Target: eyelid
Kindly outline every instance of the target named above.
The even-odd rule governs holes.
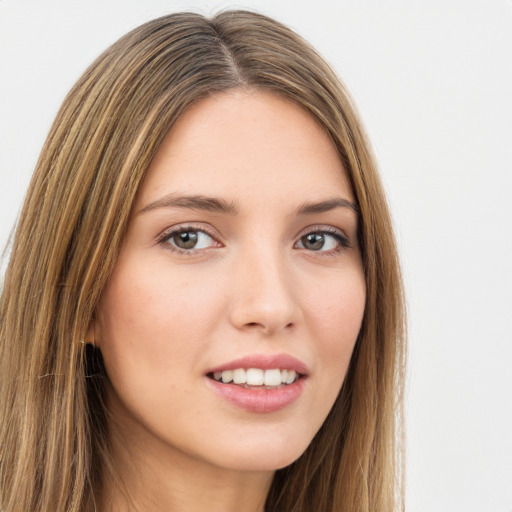
[[[168,227],[156,237],[156,243],[165,246],[165,249],[170,250],[179,254],[186,254],[190,255],[205,252],[212,248],[222,247],[224,245],[219,240],[219,236],[213,229],[206,225],[202,224],[198,225],[194,223],[185,223]],[[338,249],[327,251],[313,251],[309,250],[308,252],[314,252],[325,255],[336,253],[352,247],[349,236],[347,236],[343,230],[329,225],[323,225],[319,224],[306,227],[297,235],[294,247],[300,242],[301,238],[308,234],[317,233],[324,233],[332,236],[338,241],[339,245]],[[165,244],[172,236],[187,231],[195,231],[202,232],[209,236],[217,245],[215,246],[199,249],[182,249],[171,244]],[[308,250],[305,248],[299,247],[301,249]]]
[[[213,230],[202,224],[199,227],[197,224],[189,223],[181,224],[168,227],[156,237],[156,243],[166,247],[164,248],[180,254],[187,254],[189,255],[206,251],[216,246],[200,249],[182,249],[171,244],[165,244],[166,241],[170,239],[174,235],[188,231],[194,231],[206,233],[219,247],[223,245],[219,240],[219,236],[213,233]]]
[[[340,248],[337,250],[350,249],[352,246],[349,236],[345,232],[339,228],[327,225],[313,225],[303,229],[297,237],[297,242],[295,242],[295,245],[306,235],[314,233],[325,233],[330,235],[336,238],[340,245]],[[335,251],[315,251],[321,254],[321,253],[328,254]],[[308,251],[311,252],[316,252],[314,251]]]

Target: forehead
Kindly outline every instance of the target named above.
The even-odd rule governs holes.
[[[139,193],[138,204],[144,204],[163,194],[174,192],[223,197],[242,201],[252,199],[284,201],[283,193],[298,200],[315,200],[338,193],[351,200],[353,195],[347,176],[335,147],[322,127],[303,109],[291,101],[271,92],[235,90],[213,95],[196,103],[181,116],[165,138],[150,167]]]

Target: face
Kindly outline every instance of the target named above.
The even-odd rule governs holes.
[[[95,329],[109,379],[109,406],[122,432],[158,453],[183,457],[220,468],[263,471],[285,467],[301,455],[327,416],[341,387],[362,321],[365,301],[365,283],[357,237],[358,221],[351,187],[336,151],[327,135],[299,106],[270,92],[233,91],[210,96],[191,107],[171,129],[152,163],[138,194],[124,246],[102,298]]]

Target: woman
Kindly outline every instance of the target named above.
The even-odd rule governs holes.
[[[175,14],[149,22],[123,37],[95,61],[66,98],[41,154],[19,222],[1,302],[1,509],[5,511],[110,510],[385,511],[401,508],[400,435],[404,351],[403,300],[399,269],[387,207],[366,137],[348,95],[326,63],[302,39],[281,24],[255,13],[224,12],[210,20],[196,14]]]

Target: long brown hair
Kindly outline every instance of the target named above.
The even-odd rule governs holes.
[[[345,382],[327,419],[304,454],[293,464],[276,472],[266,503],[266,512],[284,512],[385,512],[402,509],[402,392],[405,352],[404,304],[400,272],[388,208],[367,138],[348,94],[330,67],[302,38],[280,23],[261,15],[243,11],[227,11],[209,19],[193,13],[172,14],[145,24],[120,39],[91,65],[65,99],[41,153],[19,221],[1,299],[0,316],[0,510],[5,511],[62,511],[83,512],[95,509],[95,498],[101,490],[101,473],[113,470],[106,439],[106,415],[103,398],[105,376],[98,351],[80,343],[87,331],[122,244],[133,200],[161,141],[181,113],[201,97],[235,88],[259,88],[273,91],[295,101],[322,125],[332,140],[349,175],[360,212],[360,237],[367,290],[367,301],[363,323]]]

